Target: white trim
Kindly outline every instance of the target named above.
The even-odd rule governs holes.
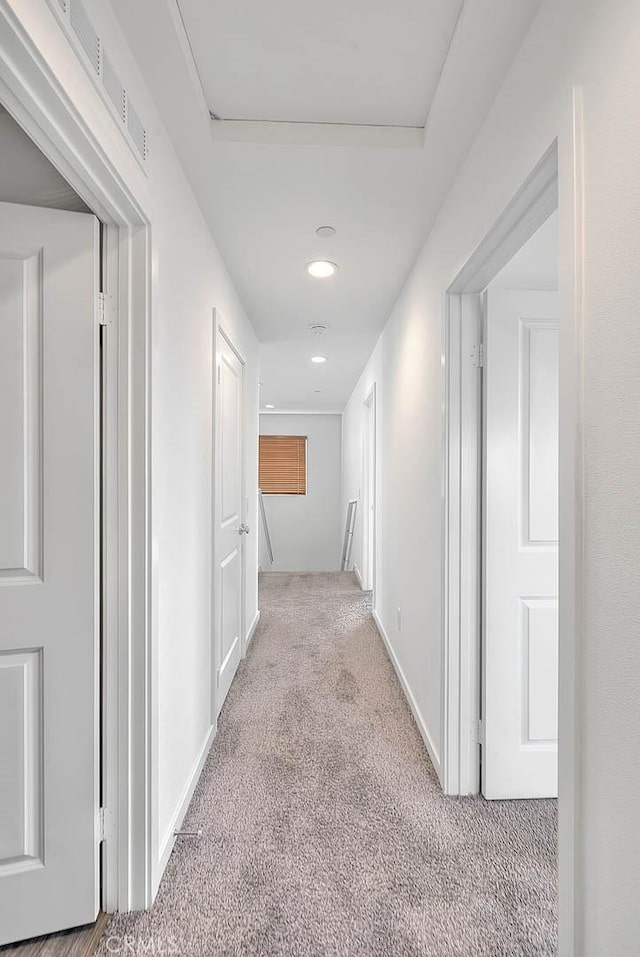
[[[557,206],[558,186],[558,147],[555,141],[451,284],[447,292],[443,337],[444,377],[443,416],[444,466],[443,479],[442,600],[443,604],[442,645],[442,785],[446,794],[457,795],[477,793],[480,787],[477,730],[480,713],[480,660],[482,564],[480,546],[481,539],[480,452],[482,402],[479,371],[473,355],[482,341],[480,294],[519,248],[535,233]]]
[[[448,292],[453,293],[482,292],[498,273],[557,208],[558,158],[558,144],[554,141],[513,199],[508,205],[450,285]]]
[[[342,416],[344,411],[343,409],[269,409],[259,408],[259,415],[338,415]]]
[[[195,761],[173,815],[163,837],[159,850],[159,859],[158,864],[159,872],[163,873],[176,842],[175,830],[179,829],[182,825],[208,756],[216,734],[216,726],[211,724]]]
[[[211,119],[211,135],[214,142],[234,142],[335,147],[359,147],[413,149],[423,149],[425,140],[425,127],[343,124],[307,122],[263,121],[236,119]]]
[[[253,638],[260,619],[261,613],[259,609],[256,612],[252,622],[246,634],[244,644],[243,655],[246,655]]]
[[[362,578],[358,565],[354,561],[352,568],[354,574],[361,590],[365,591]]]
[[[109,476],[104,530],[106,566],[104,686],[107,741],[103,763],[104,787],[111,806],[105,810],[114,827],[113,838],[106,841],[101,906],[109,910],[141,909],[152,903],[153,829],[157,765],[153,758],[154,702],[151,636],[150,559],[150,398],[149,375],[150,263],[149,220],[123,178],[8,1],[0,0],[0,101],[95,214],[107,225],[111,258],[108,278],[112,282],[114,318],[108,329],[107,386],[117,384],[117,400],[108,392],[104,452]],[[39,16],[57,31],[61,29],[51,11],[44,6]]]
[[[436,748],[413,695],[378,613],[374,609],[372,616],[386,649],[387,653],[392,664],[428,753],[439,779],[441,780],[441,762]]]
[[[482,340],[482,306],[479,296],[451,293],[447,298],[447,320],[445,330],[445,364],[449,374],[446,383],[444,446],[444,497],[443,510],[444,558],[442,567],[443,619],[443,695],[442,699],[443,785],[445,793],[459,795],[478,793],[479,773],[477,730],[479,715],[480,554],[481,408],[481,376],[474,357]]]
[[[565,957],[578,957],[586,949],[581,930],[585,926],[582,898],[577,880],[583,869],[580,853],[582,841],[581,759],[580,740],[582,717],[579,713],[579,692],[581,677],[581,645],[585,588],[584,575],[584,448],[583,444],[584,376],[584,277],[585,266],[584,235],[585,229],[584,108],[582,87],[574,87],[566,110],[571,122],[566,137],[560,140],[560,291],[561,311],[560,334],[560,432],[559,455],[560,493],[559,632],[562,637],[559,652],[560,693],[559,698],[559,820],[558,843],[559,873],[559,953]]]
[[[360,539],[362,568],[363,590],[372,592],[374,608],[376,593],[377,522],[378,518],[377,511],[377,403],[376,382],[374,381],[363,399],[361,413],[364,419],[362,433],[363,437],[361,483],[361,497]],[[370,519],[365,520],[368,510]]]

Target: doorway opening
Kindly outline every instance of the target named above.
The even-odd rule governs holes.
[[[556,212],[558,205],[557,147],[554,143],[447,292],[444,514],[443,751],[443,785],[446,794],[484,794],[488,797],[532,797],[557,793],[557,736],[549,728],[557,725],[558,677],[558,442],[558,328]],[[530,768],[542,753],[546,782],[525,781],[519,758]],[[540,781],[544,776],[539,766],[529,777]]]
[[[3,944],[56,932],[94,919],[98,912],[149,906],[152,878],[151,832],[155,785],[152,772],[150,614],[148,331],[149,221],[64,92],[50,83],[48,66],[34,46],[24,43],[19,22],[0,10],[0,118],[3,140],[3,276],[15,294],[3,296],[3,308],[12,320],[3,330],[14,337],[12,352],[3,354],[13,376],[3,376],[3,389],[14,390],[2,424],[13,480],[11,501],[6,497],[4,520],[15,503],[25,521],[13,527],[13,554],[5,553],[2,598],[11,605],[10,618],[31,623],[22,646],[16,628],[1,649],[3,676],[13,693],[3,696],[3,726],[17,730],[2,742],[16,769],[7,798],[15,813],[2,833],[1,897],[9,911],[1,921]],[[7,711],[22,714],[23,734]],[[46,609],[46,596],[55,594],[54,608]],[[40,606],[41,629],[31,613]],[[13,884],[21,904],[12,907]]]

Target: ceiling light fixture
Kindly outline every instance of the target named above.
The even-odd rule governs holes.
[[[328,238],[333,237],[336,233],[336,229],[329,225],[324,225],[317,228],[315,232],[318,237],[324,238]]]
[[[272,404],[268,404],[264,407],[267,409],[273,409],[276,407]]]
[[[314,336],[321,336],[326,332],[328,327],[326,325],[318,323],[310,325],[310,330]]]
[[[312,362],[317,364],[321,364],[326,362],[326,357],[321,355],[317,355],[317,356],[310,357]]]
[[[308,263],[306,267],[308,274],[314,278],[327,278],[332,276],[337,272],[338,268],[335,263],[325,260],[316,260]]]

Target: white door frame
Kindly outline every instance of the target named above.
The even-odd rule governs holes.
[[[443,586],[443,740],[442,769],[445,794],[477,794],[479,787],[480,656],[482,573],[481,547],[482,535],[481,480],[482,398],[481,393],[482,291],[557,207],[557,147],[553,145],[448,289],[444,349],[446,377],[445,412]]]
[[[473,683],[478,690],[480,613],[477,591],[481,568],[479,547],[469,551],[460,531],[463,527],[472,541],[479,536],[480,501],[477,477],[479,442],[479,403],[468,402],[476,371],[472,363],[464,362],[463,309],[474,308],[473,297],[479,294],[557,206],[559,211],[560,237],[560,439],[559,484],[560,505],[559,592],[559,836],[560,884],[559,907],[561,952],[568,957],[575,952],[575,923],[579,899],[576,893],[578,837],[581,815],[577,685],[580,666],[579,642],[584,594],[583,537],[583,467],[584,215],[583,99],[581,87],[574,87],[566,102],[561,134],[447,290],[443,345],[444,380],[443,413],[444,468],[443,481],[443,599],[442,668],[443,786],[446,794],[464,794],[478,791],[477,718],[463,689]]]
[[[24,29],[6,0],[0,0],[0,101],[107,228],[107,322],[103,379],[106,386],[103,420],[103,493],[102,676],[96,675],[96,694],[102,678],[103,728],[102,782],[105,828],[101,898],[101,907],[109,911],[145,908],[152,903],[153,859],[157,771],[153,682],[150,616],[150,401],[149,362],[150,280],[150,239],[149,220]]]
[[[220,645],[219,622],[216,610],[220,607],[221,597],[221,581],[218,569],[216,546],[217,531],[220,526],[222,517],[221,482],[216,480],[221,439],[221,425],[217,401],[218,393],[215,383],[219,360],[219,344],[222,339],[237,358],[241,367],[241,473],[241,522],[246,523],[248,509],[246,479],[246,362],[220,318],[219,310],[213,308],[213,325],[214,333],[213,390],[214,456],[212,472],[214,505],[212,534],[213,606],[212,636],[214,651],[212,658],[212,725],[217,726],[218,702],[218,693],[216,676],[222,662],[218,660],[218,649]],[[240,630],[241,656],[245,658],[250,638],[246,630],[246,547],[245,536],[241,536],[241,611]],[[257,533],[257,529],[251,528],[250,533]]]
[[[362,503],[362,589],[373,593],[373,604],[375,608],[376,572],[376,407],[376,385],[374,382],[362,402],[363,415],[365,419],[363,433]]]

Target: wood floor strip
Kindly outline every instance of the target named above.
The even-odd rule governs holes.
[[[92,957],[110,921],[110,916],[101,911],[95,923],[54,934],[48,935],[24,942],[0,946],[0,956],[5,957]]]

